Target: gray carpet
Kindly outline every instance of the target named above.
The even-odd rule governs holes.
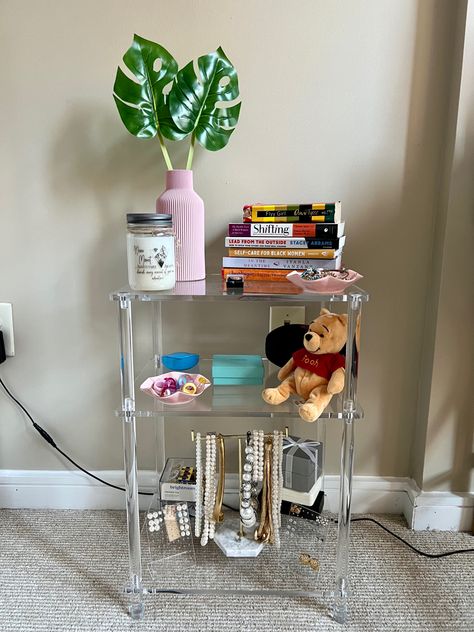
[[[229,631],[331,630],[398,631],[474,631],[474,599],[472,595],[474,580],[474,553],[433,560],[420,557],[371,523],[353,523],[351,574],[353,595],[350,601],[350,623],[343,628],[329,619],[324,603],[317,599],[236,596],[212,597],[168,595],[150,596],[147,600],[145,621],[135,623],[128,618],[120,591],[127,577],[125,513],[114,511],[58,511],[2,510],[0,514],[0,632],[57,631],[114,631],[131,630],[152,632],[156,630]],[[378,516],[381,521],[416,546],[432,552],[474,547],[474,539],[471,535],[433,532],[413,533],[406,529],[402,517]],[[280,581],[289,586],[301,568],[285,561],[278,568],[274,577],[262,577],[262,582]],[[323,584],[332,570],[330,561],[334,539],[329,538],[328,546],[320,554],[322,568],[319,580]],[[220,581],[243,582],[244,570],[233,571],[226,560]],[[222,558],[213,544],[208,553],[218,561]],[[156,554],[144,538],[145,557]],[[193,568],[199,568],[202,551],[199,546]],[[158,580],[160,564],[154,559],[155,585]],[[302,546],[299,542],[294,548],[295,553]]]

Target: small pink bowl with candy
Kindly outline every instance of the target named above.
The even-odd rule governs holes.
[[[162,402],[168,404],[181,404],[188,403],[195,398],[200,396],[211,384],[209,380],[204,376],[200,374],[195,374],[172,371],[161,375],[147,378],[140,386],[140,390],[148,394]]]

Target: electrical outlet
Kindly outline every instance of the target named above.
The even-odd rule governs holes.
[[[6,356],[15,356],[14,342],[13,319],[12,308],[12,304],[8,303],[0,303],[0,329],[3,334]]]
[[[305,324],[305,306],[270,306],[269,327],[269,332],[276,328],[285,324]]]

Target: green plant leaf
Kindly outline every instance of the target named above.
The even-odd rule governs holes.
[[[124,64],[136,78],[136,82],[129,77],[118,67],[113,90],[115,102],[122,120],[128,131],[139,138],[151,138],[160,133],[174,140],[183,138],[187,135],[177,128],[170,115],[163,90],[174,78],[178,70],[177,62],[166,49],[159,45],[135,34],[132,44],[123,57]]]
[[[191,61],[181,70],[177,74],[170,92],[168,102],[170,112],[175,125],[183,132],[187,134],[192,133],[201,145],[212,152],[223,148],[227,143],[238,121],[241,103],[237,103],[228,107],[222,107],[223,102],[235,100],[239,95],[239,90],[237,72],[220,47],[215,52],[199,57],[198,62],[200,78],[197,77]]]

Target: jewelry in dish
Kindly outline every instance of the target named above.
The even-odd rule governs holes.
[[[293,271],[286,276],[287,280],[307,292],[322,293],[341,293],[348,287],[364,277],[355,271],[349,269],[335,270],[324,270],[316,268],[309,268],[303,273]]]

